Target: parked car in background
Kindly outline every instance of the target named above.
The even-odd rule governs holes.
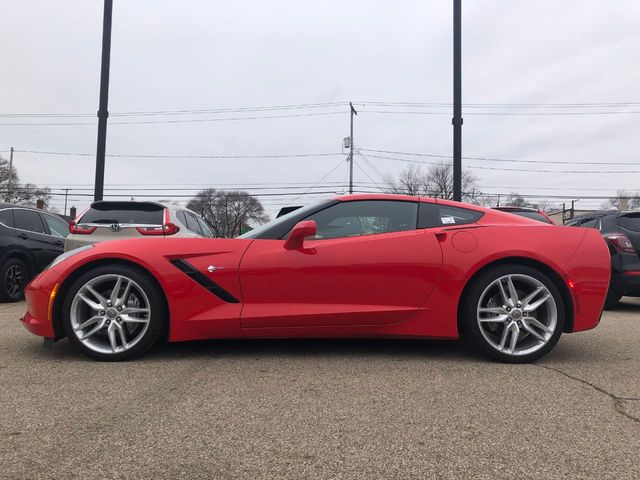
[[[63,252],[64,240],[68,233],[68,224],[60,216],[28,207],[9,204],[0,204],[0,301],[17,301],[23,298],[24,288],[31,278],[41,271]]]
[[[611,280],[605,304],[605,309],[615,309],[622,296],[629,296],[640,297],[640,211],[601,211],[579,216],[565,223],[566,226],[594,228],[600,231],[608,244],[611,257],[612,268]]]
[[[104,241],[129,238],[143,237],[214,237],[212,230],[202,218],[190,210],[180,207],[155,202],[121,201],[98,201],[92,203],[90,207],[79,215],[69,226],[69,234],[66,238],[64,250],[68,251],[79,247]]]
[[[493,207],[493,209],[510,213],[524,217],[540,221],[546,223],[550,224],[555,225],[555,223],[544,211],[533,208],[524,207],[506,206],[501,207]]]

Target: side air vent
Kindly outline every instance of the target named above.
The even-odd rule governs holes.
[[[239,300],[227,291],[199,271],[189,263],[181,258],[177,260],[172,260],[171,263],[180,270],[220,299],[228,303],[239,303]]]

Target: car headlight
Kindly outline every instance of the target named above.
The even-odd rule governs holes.
[[[95,246],[91,244],[79,247],[64,253],[55,258],[51,264],[46,268],[51,268],[55,266],[65,260],[77,254],[94,247]]]

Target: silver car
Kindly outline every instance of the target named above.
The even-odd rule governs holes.
[[[86,245],[111,240],[129,238],[142,238],[151,236],[174,237],[214,237],[213,232],[203,219],[192,211],[185,208],[154,202],[122,201],[96,201],[90,207],[79,215],[69,226],[69,234],[65,240],[64,250],[68,251]]]

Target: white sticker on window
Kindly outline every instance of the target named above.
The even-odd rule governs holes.
[[[451,216],[447,216],[445,217],[441,217],[441,220],[442,224],[455,224],[455,218]]]

